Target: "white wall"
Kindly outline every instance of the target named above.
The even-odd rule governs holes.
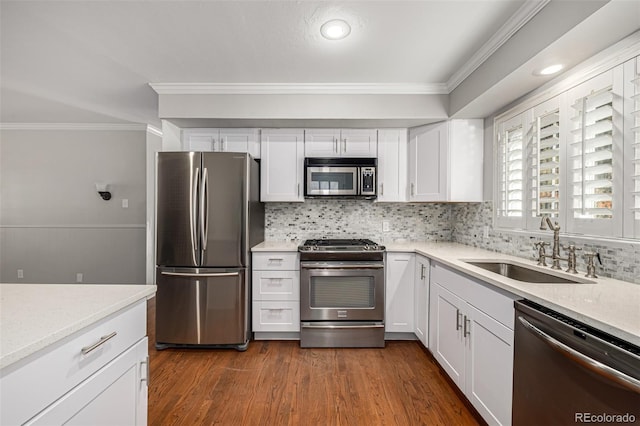
[[[102,126],[93,131],[90,126],[59,126],[16,129],[2,129],[0,135],[0,282],[56,283],[76,283],[76,274],[82,273],[84,283],[145,283],[146,243],[146,149],[147,137],[146,126]],[[109,183],[113,198],[106,202],[96,193],[95,182]],[[23,269],[24,278],[18,280],[17,269]],[[122,208],[125,198],[129,208]]]

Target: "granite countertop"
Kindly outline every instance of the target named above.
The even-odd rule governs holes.
[[[584,277],[585,272],[581,271],[576,275],[552,270],[548,267],[538,267],[535,261],[455,243],[443,242],[405,242],[401,243],[384,243],[388,252],[411,252],[420,254],[449,267],[494,286],[535,302],[606,332],[636,345],[640,347],[640,285],[604,277],[592,279]],[[539,284],[522,282],[505,277],[468,264],[463,260],[498,260],[498,259],[514,261],[544,272],[571,278],[579,277],[594,282],[591,284]],[[296,251],[300,242],[288,242],[266,241],[254,247],[252,251]]]
[[[153,296],[157,290],[155,285],[108,285],[86,284],[0,284],[0,369],[10,365],[136,302]]]

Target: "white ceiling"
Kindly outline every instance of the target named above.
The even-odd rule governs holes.
[[[494,35],[513,23],[513,15],[541,1],[506,0],[352,1],[155,1],[6,1],[0,2],[0,123],[89,122],[126,122],[159,124],[157,95],[148,83],[283,84],[359,84],[414,85],[432,88],[434,92],[449,93],[461,79],[460,70],[472,71],[474,55],[496,39]],[[320,36],[319,27],[330,18],[343,18],[352,24],[352,34],[342,41],[327,41]]]

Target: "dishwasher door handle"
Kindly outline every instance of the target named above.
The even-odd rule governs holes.
[[[585,355],[578,351],[557,340],[548,334],[538,328],[521,316],[518,317],[519,322],[527,329],[555,350],[566,357],[576,362],[585,368],[613,382],[637,393],[640,393],[640,380],[634,378]]]

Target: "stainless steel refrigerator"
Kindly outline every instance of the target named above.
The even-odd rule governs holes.
[[[248,154],[201,152],[161,152],[157,154],[156,255],[156,347],[219,346],[246,350],[250,337],[250,248],[264,240],[264,206],[259,200],[259,163]]]

